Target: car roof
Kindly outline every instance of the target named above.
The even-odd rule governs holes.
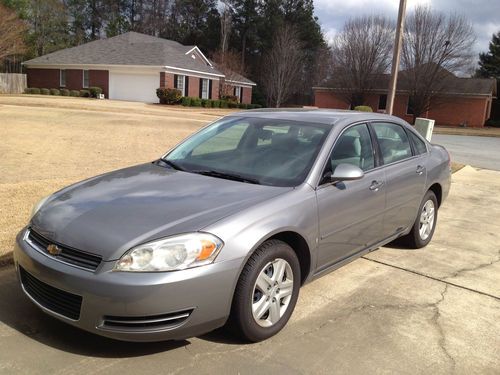
[[[382,120],[401,123],[405,123],[400,118],[386,114],[370,112],[364,112],[348,110],[305,108],[268,108],[264,109],[259,109],[243,111],[230,114],[229,116],[263,118],[285,120],[306,121],[312,123],[328,124],[333,125],[339,123],[365,121]]]

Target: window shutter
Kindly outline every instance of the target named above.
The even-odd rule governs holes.
[[[202,89],[203,79],[200,78],[199,81],[199,98],[203,97],[202,96]]]
[[[185,76],[185,82],[184,80],[185,85],[184,90],[184,96],[189,96],[189,76]]]
[[[236,96],[236,86],[234,86],[233,89],[233,96]]]
[[[174,75],[174,88],[177,89],[177,83],[178,75]]]
[[[209,90],[208,95],[208,99],[212,99],[212,82],[214,81],[210,80],[209,79],[209,83],[208,90]]]

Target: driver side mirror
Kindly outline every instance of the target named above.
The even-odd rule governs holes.
[[[335,169],[333,173],[329,172],[325,173],[323,177],[322,182],[334,182],[347,181],[358,180],[364,177],[364,172],[358,167],[351,164],[341,163]]]

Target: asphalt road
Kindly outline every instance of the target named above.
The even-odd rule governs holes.
[[[226,332],[216,332],[188,340],[158,343],[129,343],[113,341],[84,332],[60,322],[42,313],[20,291],[13,266],[0,270],[0,374],[55,374],[65,375],[88,374],[251,374],[483,374],[500,374],[500,232],[498,228],[500,217],[500,172],[465,167],[454,175],[450,196],[440,209],[436,232],[430,245],[421,250],[409,250],[396,247],[386,247],[373,252],[304,287],[301,291],[297,307],[287,327],[278,335],[262,343],[246,344],[234,340]]]
[[[432,138],[432,143],[443,145],[450,153],[453,161],[464,164],[468,164],[473,166],[487,169],[500,170],[500,138],[477,136],[449,135],[444,135],[434,134]]]

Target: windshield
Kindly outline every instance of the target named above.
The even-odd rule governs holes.
[[[244,117],[226,117],[203,129],[179,145],[163,158],[171,167],[188,172],[197,173],[247,182],[276,186],[296,186],[302,183],[306,177],[331,127],[323,124],[314,124],[297,121]]]

